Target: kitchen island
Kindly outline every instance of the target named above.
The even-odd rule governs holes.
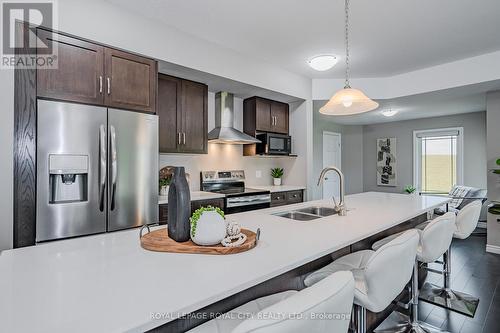
[[[296,221],[271,214],[313,205],[332,206],[331,201],[313,201],[288,206],[228,215],[228,220],[238,221],[243,227],[253,230],[262,229],[261,238],[256,248],[248,252],[224,256],[160,253],[146,251],[140,247],[137,229],[46,243],[36,246],[1,252],[0,259],[0,330],[7,332],[121,332],[125,331],[140,332],[157,327],[174,320],[181,315],[190,313],[310,262],[423,214],[448,202],[448,198],[438,197],[368,192],[346,196],[347,216],[330,216],[306,222]]]

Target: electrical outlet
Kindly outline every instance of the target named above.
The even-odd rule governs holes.
[[[256,178],[261,178],[262,176],[262,171],[261,170],[257,170],[256,173]]]

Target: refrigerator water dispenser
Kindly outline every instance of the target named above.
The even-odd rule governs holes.
[[[88,183],[89,161],[89,155],[50,154],[49,157],[49,203],[52,204],[88,201]]]

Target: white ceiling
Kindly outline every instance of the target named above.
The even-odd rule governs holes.
[[[108,0],[117,5],[126,7],[136,13],[162,22],[187,33],[312,78],[328,77],[333,78],[342,77],[344,68],[342,60],[331,70],[322,73],[314,71],[306,65],[305,60],[314,55],[325,53],[333,53],[343,58],[344,50],[343,23],[344,17],[343,0],[254,0],[250,1],[218,0]],[[495,51],[500,49],[500,0],[351,0],[351,60],[353,77],[378,77],[389,76]]]
[[[221,91],[225,91],[233,93],[235,97],[238,97],[243,99],[255,96],[258,96],[287,103],[292,103],[302,101],[304,101],[296,97],[254,86],[212,74],[174,64],[159,60],[158,72],[165,74],[190,80],[207,84],[209,91],[215,93]]]
[[[383,100],[378,100],[379,104],[379,108],[373,111],[362,114],[349,116],[329,116],[328,119],[335,123],[347,125],[363,125],[396,121],[443,116],[465,113],[486,111],[486,92],[500,89],[500,80],[488,82],[421,94]],[[387,109],[397,110],[399,113],[392,117],[384,117],[381,112]],[[314,111],[316,111],[327,102],[325,101],[314,101]]]

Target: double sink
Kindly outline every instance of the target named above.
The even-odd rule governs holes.
[[[339,213],[333,208],[327,207],[311,206],[313,207],[308,207],[300,209],[289,211],[280,212],[272,214],[273,215],[294,220],[301,221],[308,221],[328,216],[334,215]]]

